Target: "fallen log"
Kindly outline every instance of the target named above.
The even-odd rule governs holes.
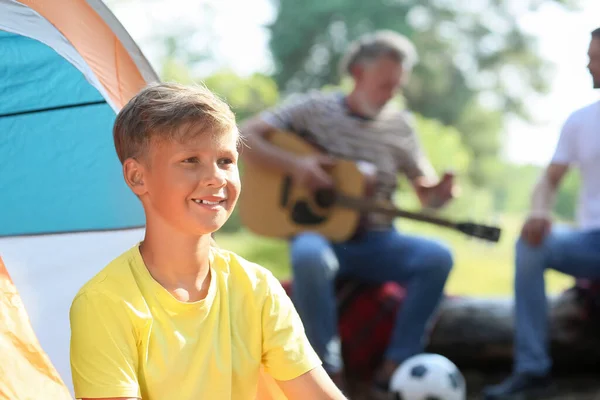
[[[433,327],[427,351],[438,353],[446,356],[462,368],[473,368],[480,370],[506,369],[512,365],[514,321],[513,307],[514,303],[513,298],[497,299],[487,299],[464,297],[446,299],[440,307],[438,318]],[[555,373],[587,372],[600,370],[600,325],[596,319],[587,317],[579,296],[573,289],[549,298],[550,349],[554,364]]]

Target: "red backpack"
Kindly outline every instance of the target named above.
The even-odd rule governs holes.
[[[391,282],[380,284],[374,284],[359,282],[352,280],[337,280],[336,285],[336,290],[338,317],[338,325],[341,341],[346,374],[363,380],[369,380],[373,372],[379,365],[389,342],[394,325],[395,317],[405,295],[405,289],[397,283]],[[292,281],[281,282],[287,293],[291,298]]]

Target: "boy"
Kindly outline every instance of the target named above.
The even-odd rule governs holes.
[[[238,198],[240,185],[237,163],[240,138],[234,116],[229,107],[207,90],[170,84],[153,84],[141,91],[118,114],[114,127],[114,140],[126,183],[139,198],[145,211],[146,229],[144,240],[114,260],[80,290],[71,306],[71,363],[76,399],[142,399],[146,400],[253,399],[256,395],[261,365],[275,380],[288,399],[344,399],[343,395],[329,379],[305,336],[299,317],[279,283],[269,271],[234,254],[216,247],[211,237],[229,218]]]

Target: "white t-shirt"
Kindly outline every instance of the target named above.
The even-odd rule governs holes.
[[[552,159],[552,163],[573,165],[579,168],[581,176],[581,191],[579,195],[577,217],[578,223],[581,229],[586,230],[600,229],[600,100],[572,113],[566,121],[562,129],[555,153]]]

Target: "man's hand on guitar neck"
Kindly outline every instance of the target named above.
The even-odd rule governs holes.
[[[309,190],[314,191],[321,189],[332,187],[333,181],[327,170],[332,168],[335,164],[335,161],[331,158],[325,155],[313,155],[299,158],[295,161],[291,172],[295,183]]]
[[[437,183],[433,184],[425,177],[418,177],[412,181],[414,187],[417,195],[423,207],[436,209],[441,207],[456,196],[457,189],[454,183],[454,175],[451,173],[445,173],[443,177]]]

